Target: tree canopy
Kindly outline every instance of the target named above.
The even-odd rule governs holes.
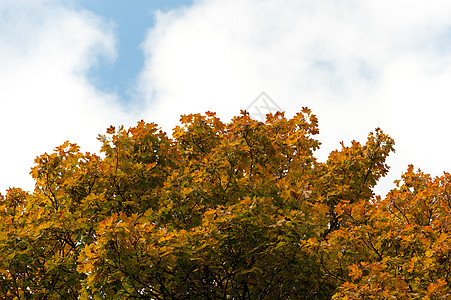
[[[378,129],[369,134],[365,144],[354,141],[331,153],[326,162],[319,162],[314,155],[321,143],[314,138],[318,131],[318,121],[308,108],[288,120],[283,113],[269,114],[265,122],[253,121],[245,111],[225,124],[213,113],[184,115],[170,138],[156,124],[141,122],[129,129],[111,127],[98,139],[102,142],[101,155],[82,153],[77,145],[67,142],[56,148],[54,152],[37,157],[31,173],[37,184],[32,194],[13,187],[0,197],[0,298],[7,299],[360,299],[412,298],[434,299],[451,297],[451,237],[451,174],[433,178],[410,166],[391,192],[383,199],[373,194],[373,187],[389,170],[385,159],[394,149],[394,140]]]

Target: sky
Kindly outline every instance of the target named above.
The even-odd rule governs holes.
[[[121,0],[0,0],[0,193],[13,186],[32,191],[34,184],[29,172],[37,155],[48,153],[67,140],[79,144],[82,150],[98,153],[101,145],[96,137],[111,125],[134,126],[137,121],[156,122],[168,133],[177,125],[181,114],[214,111],[226,122],[242,109],[264,109],[265,104],[285,110],[288,118],[307,105],[318,116],[322,148],[315,154],[323,162],[330,151],[339,148],[341,140],[348,146],[353,139],[364,143],[368,133],[379,127],[396,140],[396,152],[387,159],[392,171],[376,186],[376,192],[383,195],[391,189],[409,164],[435,176],[451,170],[450,140],[451,58],[451,2],[443,0],[430,2],[415,0],[381,1],[363,0],[146,0],[125,1]]]

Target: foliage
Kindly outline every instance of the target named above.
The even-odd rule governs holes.
[[[255,121],[245,112],[224,124],[213,113],[184,115],[170,138],[155,125],[142,122],[129,129],[111,127],[99,138],[102,143],[102,156],[80,152],[78,145],[65,142],[52,153],[38,156],[31,173],[36,181],[35,191],[29,194],[15,187],[0,199],[0,299],[274,299],[447,298],[450,294],[451,236],[451,175],[433,178],[410,167],[394,189],[383,199],[374,196],[372,189],[389,168],[385,162],[394,145],[393,140],[379,129],[369,134],[365,145],[355,141],[330,154],[327,162],[318,162],[314,154],[321,144],[314,137],[318,132],[318,121],[308,108],[304,109],[289,120],[281,113],[267,116],[266,122]]]

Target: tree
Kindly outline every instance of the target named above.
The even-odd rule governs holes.
[[[364,277],[377,271],[380,277],[393,271],[376,267],[385,257],[378,248],[388,247],[392,257],[397,255],[394,242],[380,241],[382,235],[413,234],[417,231],[386,231],[397,227],[404,218],[424,218],[411,201],[399,200],[401,191],[394,190],[384,201],[374,197],[372,190],[378,179],[389,172],[384,160],[393,149],[394,141],[379,129],[370,134],[365,145],[355,142],[331,153],[326,163],[318,162],[313,153],[321,145],[314,137],[318,132],[318,121],[308,108],[304,109],[289,120],[281,113],[267,116],[266,122],[253,121],[245,111],[228,123],[221,122],[213,113],[184,115],[170,138],[155,125],[142,122],[129,129],[109,127],[106,135],[98,137],[102,143],[102,157],[88,153],[81,153],[77,145],[66,142],[52,153],[39,156],[31,172],[37,183],[34,192],[29,194],[19,189],[11,189],[0,201],[0,297],[7,299],[197,299],[330,299],[334,294],[351,298],[352,288],[363,291],[358,295],[365,295]],[[437,260],[447,263],[447,249],[433,252],[424,251],[424,255]],[[436,285],[413,284],[411,289],[443,290],[443,282],[434,281]],[[414,263],[415,274],[426,272]],[[385,278],[396,290],[395,279]]]
[[[349,215],[352,224],[345,230],[341,229],[333,233],[329,240],[329,247],[333,245],[340,250],[339,256],[336,252],[333,258],[329,257],[330,264],[335,266],[334,273],[341,274],[342,283],[335,297],[339,299],[383,298],[393,297],[399,299],[447,299],[451,297],[450,278],[451,271],[450,248],[451,176],[448,172],[442,176],[433,178],[419,170],[415,172],[413,166],[409,166],[401,181],[397,181],[397,187],[390,192],[385,199],[372,203],[361,201],[354,207],[345,205],[339,209],[337,213]],[[340,265],[349,271],[336,268]]]

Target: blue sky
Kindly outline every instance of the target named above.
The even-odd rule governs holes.
[[[133,93],[130,93],[130,89],[133,89],[135,80],[142,68],[144,62],[144,58],[141,46],[148,30],[155,25],[155,21],[154,14],[156,10],[163,11],[168,11],[182,7],[188,6],[192,4],[192,0],[135,0],[131,1],[115,0],[75,0],[73,4],[75,8],[92,12],[113,23],[117,40],[117,58],[113,61],[101,59],[98,64],[90,69],[89,78],[99,89],[118,94],[122,102],[127,102],[132,101]]]
[[[396,140],[396,153],[389,158],[391,172],[377,187],[377,193],[386,193],[410,163],[433,175],[451,170],[451,142],[447,133],[451,125],[451,2],[447,0],[428,2],[420,0],[341,0],[189,0],[134,1],[104,0],[0,0],[0,125],[3,129],[0,133],[0,192],[15,185],[32,191],[34,182],[28,174],[36,156],[52,150],[67,140],[79,144],[82,150],[98,153],[101,146],[96,137],[111,125],[133,126],[141,119],[159,124],[168,134],[177,125],[181,114],[214,111],[226,121],[247,107],[264,91],[290,117],[306,105],[318,116],[322,147],[315,155],[324,162],[330,151],[339,148],[341,140],[347,145],[354,139],[364,142],[369,132],[379,126]]]

